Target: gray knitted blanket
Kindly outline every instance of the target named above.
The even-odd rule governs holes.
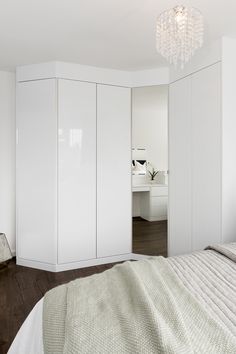
[[[212,250],[197,252],[191,255],[166,259],[160,257],[134,262],[128,262],[118,265],[103,273],[80,279],[58,287],[48,292],[44,299],[43,322],[44,346],[45,354],[80,354],[162,353],[197,353],[201,354],[236,353],[236,264],[232,260],[236,253],[235,245],[229,249],[233,256],[229,259],[217,252]]]
[[[12,256],[9,245],[7,241],[6,235],[2,233],[0,233],[0,263],[3,262],[4,262],[12,258]]]

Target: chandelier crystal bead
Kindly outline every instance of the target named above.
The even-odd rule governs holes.
[[[170,64],[174,64],[176,66],[180,63],[181,68],[183,68],[185,63],[187,63],[194,54],[196,50],[202,46],[203,42],[203,33],[204,29],[203,22],[203,17],[200,11],[194,8],[189,8],[182,6],[177,6],[168,10],[167,10],[160,14],[157,20],[156,37],[156,49],[163,57],[167,59]]]

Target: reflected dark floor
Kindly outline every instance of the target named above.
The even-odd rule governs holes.
[[[167,220],[163,221],[158,221],[150,222],[139,217],[133,217],[133,253],[135,253],[155,256],[156,255],[161,255],[167,258]]]

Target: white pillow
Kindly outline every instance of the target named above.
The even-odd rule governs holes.
[[[137,161],[135,161],[135,171],[139,172],[146,173],[146,162],[143,164],[142,164]]]

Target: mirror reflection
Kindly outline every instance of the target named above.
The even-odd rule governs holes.
[[[159,86],[141,87],[132,89],[132,185],[133,207],[133,252],[136,253],[150,255],[160,255],[167,256],[167,220],[168,198],[168,85],[161,85]]]

